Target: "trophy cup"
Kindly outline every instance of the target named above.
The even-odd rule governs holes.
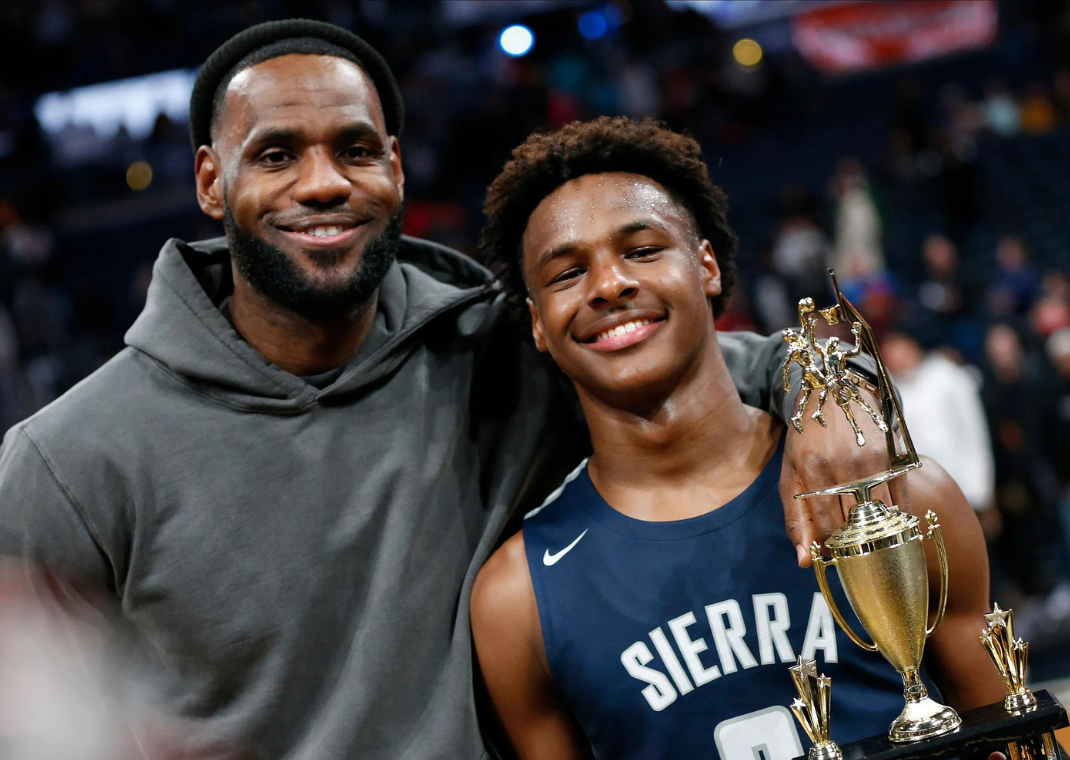
[[[803,386],[797,413],[792,418],[793,425],[802,433],[801,420],[813,391],[819,392],[818,409],[811,417],[824,426],[823,407],[830,396],[847,417],[859,446],[865,446],[864,437],[850,406],[854,405],[870,416],[885,436],[892,461],[889,469],[866,479],[796,496],[802,498],[823,495],[854,494],[856,501],[847,521],[824,543],[832,558],[825,559],[816,541],[810,548],[819,587],[836,621],[854,642],[868,651],[880,652],[903,678],[905,707],[889,728],[890,741],[913,742],[958,730],[962,720],[954,710],[931,699],[919,675],[925,642],[942,619],[946,604],[948,576],[946,554],[936,515],[929,511],[924,534],[918,518],[873,498],[873,488],[921,466],[870,327],[840,292],[834,272],[829,271],[837,302],[835,307],[816,311],[812,299],[803,299],[799,305],[801,329],[785,329],[783,336],[790,348],[784,367],[785,390],[790,391],[789,369],[792,362],[803,366]],[[865,382],[847,370],[846,360],[861,353],[863,346],[876,362],[881,413],[869,406],[858,389]],[[929,595],[927,566],[922,539],[933,539],[940,561],[941,583],[935,621],[928,627]],[[829,566],[835,566],[850,605],[873,643],[868,643],[848,624],[833,598],[826,573]],[[856,345],[843,349],[838,338],[830,338],[822,345],[814,339],[814,330],[820,318],[831,326],[842,320],[850,324]],[[891,421],[894,414],[905,450],[900,454]]]

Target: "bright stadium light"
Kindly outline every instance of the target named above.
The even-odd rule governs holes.
[[[733,55],[736,61],[742,66],[746,68],[751,68],[758,65],[761,61],[763,56],[763,52],[761,46],[755,40],[748,38],[743,38],[736,42],[733,48]]]
[[[514,57],[519,57],[525,55],[532,49],[535,39],[531,29],[523,25],[512,25],[503,30],[499,38],[499,43],[502,50],[507,54]]]
[[[595,10],[587,12],[580,16],[578,23],[578,28],[581,35],[588,40],[593,40],[600,39],[605,36],[608,30],[608,22],[606,17],[601,11]]]

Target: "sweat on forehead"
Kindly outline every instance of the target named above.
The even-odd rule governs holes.
[[[685,202],[655,180],[631,172],[611,171],[584,175],[555,187],[534,209],[528,225],[539,210],[550,211],[555,218],[565,214],[592,216],[596,210],[650,213],[677,218],[687,226],[689,232],[697,237],[698,229],[691,211]]]

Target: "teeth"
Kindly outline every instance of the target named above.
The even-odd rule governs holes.
[[[332,236],[340,233],[343,229],[339,226],[319,226],[306,231],[306,234],[318,237],[323,237]]]
[[[643,319],[629,322],[602,332],[597,335],[596,340],[601,341],[613,337],[633,332],[640,327],[650,324],[652,320],[647,319]]]

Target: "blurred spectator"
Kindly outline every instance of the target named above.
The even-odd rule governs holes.
[[[789,301],[795,303],[801,298],[823,292],[827,286],[827,271],[831,246],[827,236],[817,223],[812,201],[805,189],[797,186],[789,186],[783,192],[783,216],[775,237],[772,250],[772,264],[775,270],[786,282]]]
[[[996,135],[1005,138],[1012,137],[1018,134],[1020,127],[1020,121],[1018,105],[1009,90],[1003,83],[994,81],[989,83],[986,87],[986,95],[982,105],[985,121],[990,131]]]
[[[1040,297],[1032,307],[1031,322],[1034,332],[1039,336],[1045,338],[1064,328],[1070,327],[1070,281],[1064,273],[1054,270],[1045,273],[1042,280]]]
[[[911,151],[916,156],[928,147],[930,124],[923,101],[923,90],[917,79],[905,78],[897,81],[893,101],[893,129],[902,132]]]
[[[1070,548],[1070,461],[1070,326],[1053,334],[1046,342],[1048,358],[1054,371],[1051,394],[1043,422],[1044,426],[1043,444],[1047,457],[1055,464],[1054,471],[1058,481],[1058,509],[1063,531],[1064,548]]]
[[[1039,270],[1031,262],[1026,248],[1021,238],[1016,235],[1005,235],[1000,240],[996,249],[996,271],[987,295],[988,307],[991,314],[998,318],[1021,316],[1027,313],[1040,293],[1041,287],[1041,276]]]
[[[843,159],[838,163],[836,171],[831,181],[831,192],[836,204],[834,269],[843,280],[862,280],[883,274],[885,266],[882,250],[882,227],[879,213],[871,194],[868,178],[862,165],[856,159]]]
[[[927,345],[951,345],[968,356],[978,352],[976,333],[971,317],[978,286],[970,272],[960,265],[957,247],[947,236],[934,234],[925,238],[921,249],[925,273],[916,293],[918,313],[917,331]]]
[[[923,244],[923,260],[926,270],[926,277],[918,289],[918,301],[923,308],[932,314],[941,317],[951,317],[964,315],[969,311],[971,294],[970,284],[959,266],[958,254],[955,246],[945,235],[935,234],[927,237]]]
[[[996,502],[1004,527],[993,559],[1000,571],[993,585],[993,595],[999,594],[999,585],[1012,580],[1020,593],[1043,596],[1051,595],[1064,579],[1063,552],[1059,523],[1054,507],[1054,479],[1043,443],[1044,413],[1037,401],[1045,397],[1045,383],[1039,363],[1025,352],[1017,332],[1010,325],[998,324],[988,330],[985,344],[989,367],[982,395],[993,439],[996,471]]]
[[[995,534],[994,498],[995,476],[990,437],[977,380],[970,371],[952,361],[938,351],[926,352],[912,335],[901,331],[887,334],[881,342],[881,353],[901,396],[904,416],[914,444],[919,453],[933,458],[951,475],[979,515],[987,534]]]
[[[630,61],[623,66],[619,74],[618,85],[620,92],[620,105],[622,113],[633,118],[641,118],[657,114],[659,94],[657,78],[652,66],[642,61]]]
[[[958,239],[963,239],[968,228],[977,221],[981,210],[981,179],[976,162],[977,154],[976,145],[972,137],[964,135],[954,137],[943,131],[938,131],[933,138],[934,147],[931,156],[941,186],[944,215],[949,232]]]
[[[1053,91],[1055,103],[1058,109],[1059,114],[1062,120],[1070,119],[1070,69],[1064,67],[1059,69],[1055,74],[1053,80]]]
[[[1033,83],[1029,87],[1021,101],[1019,115],[1021,132],[1031,135],[1042,135],[1051,132],[1055,125],[1057,116],[1054,104],[1046,88],[1041,83]]]
[[[915,153],[909,133],[902,129],[893,129],[889,134],[884,149],[882,161],[883,168],[887,176],[895,184],[908,183],[914,181],[918,175]]]
[[[1046,453],[1051,460],[1059,465],[1055,469],[1058,475],[1061,492],[1060,500],[1064,509],[1064,517],[1070,518],[1070,514],[1065,514],[1065,510],[1070,508],[1070,326],[1053,334],[1046,342],[1046,348],[1049,360],[1054,370],[1052,400],[1049,413],[1045,417],[1044,422],[1045,434],[1043,439]],[[1070,527],[1070,519],[1065,523]]]
[[[947,85],[941,91],[941,102],[945,122],[944,126],[946,131],[954,141],[965,139],[971,140],[984,126],[984,117],[979,107],[969,101],[961,88],[954,85]]]

